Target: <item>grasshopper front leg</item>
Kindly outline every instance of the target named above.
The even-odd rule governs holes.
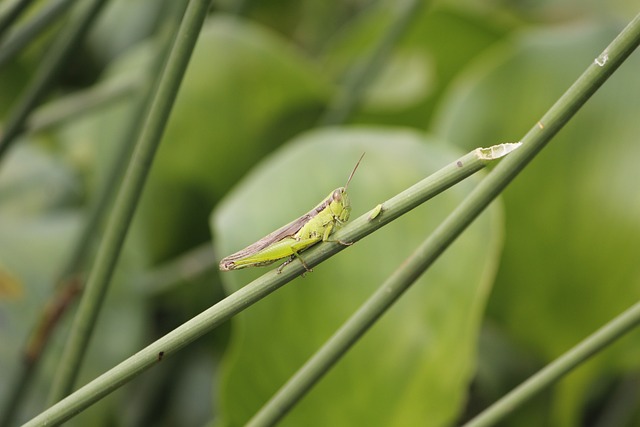
[[[350,246],[354,243],[352,242],[345,242],[341,240],[330,240],[329,237],[333,231],[335,222],[330,222],[326,227],[322,237],[322,241],[329,242],[336,242],[341,244],[345,246]],[[335,218],[335,220],[341,223],[342,223],[339,218]]]

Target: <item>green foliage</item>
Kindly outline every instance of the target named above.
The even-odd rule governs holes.
[[[349,188],[355,218],[458,157],[460,151],[519,139],[599,54],[637,10],[636,2],[484,2],[452,0],[424,6],[413,18],[346,124],[319,130],[315,123],[342,88],[347,75],[364,60],[397,17],[397,1],[304,2],[215,2],[200,35],[156,157],[79,381],[85,383],[216,302],[223,292],[233,292],[272,267],[217,274],[216,262],[308,210],[331,190],[342,185],[361,152],[367,153]],[[505,192],[503,200],[482,216],[283,421],[283,425],[451,425],[474,414],[636,301],[640,295],[638,167],[638,58],[636,53]],[[84,413],[69,425],[202,425],[210,419],[232,427],[246,421],[283,384],[464,197],[479,179],[472,179],[452,189],[338,255],[234,318],[229,328],[164,361],[150,374]],[[118,148],[136,114],[140,89],[79,112],[39,135],[24,134],[0,160],[0,366],[0,378],[9,378],[20,366],[20,351],[53,289],[90,208],[103,189]],[[113,0],[47,94],[52,102],[117,78],[134,76],[152,82],[161,67],[149,69],[168,23],[182,19],[176,2]],[[619,342],[508,419],[505,425],[579,425],[618,402],[611,391],[638,368],[637,334]],[[0,132],[57,31],[68,24],[56,21],[10,62],[0,66]],[[71,315],[60,322],[28,393],[20,402],[18,421],[25,422],[43,408]],[[186,253],[199,243],[215,247],[215,258],[181,263],[178,283],[149,284],[159,263]],[[11,381],[0,381],[0,413],[13,390]],[[0,41],[0,52],[17,28],[28,21],[23,16]],[[629,426],[640,419],[634,402],[626,408]],[[91,270],[91,255],[81,273]]]

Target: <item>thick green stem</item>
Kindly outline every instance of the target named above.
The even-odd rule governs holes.
[[[155,87],[154,79],[150,77],[165,62],[171,41],[178,24],[175,19],[176,15],[172,15],[166,17],[172,28],[163,30],[159,36],[159,52],[146,71],[137,75],[112,80],[93,89],[55,102],[43,109],[42,118],[39,122],[43,127],[88,111],[93,107],[122,97],[124,91],[136,97],[125,135],[119,143],[118,151],[109,169],[107,176],[90,206],[78,237],[74,244],[68,259],[54,283],[56,287],[55,292],[43,308],[22,352],[23,358],[8,391],[7,399],[0,414],[0,427],[12,425],[12,420],[21,404],[49,342],[60,321],[81,292],[82,284],[81,273],[92,253],[90,246],[98,240],[100,234],[95,231],[101,228],[124,172],[127,162],[140,130],[140,125],[149,109],[152,91]],[[32,121],[40,116],[37,110],[32,117]],[[31,131],[37,131],[38,126],[34,125]]]
[[[50,397],[50,401],[56,401],[67,395],[71,390],[92,333],[129,226],[142,192],[144,184],[160,141],[199,33],[204,21],[210,0],[191,0],[185,13],[157,88],[154,98],[114,205],[113,210],[106,227],[104,238],[99,247],[95,262],[92,268],[61,359]]]

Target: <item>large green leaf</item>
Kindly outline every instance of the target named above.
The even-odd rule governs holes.
[[[491,213],[483,215],[383,318],[286,418],[283,425],[325,426],[330,425],[446,425],[455,419],[464,399],[469,380],[474,370],[475,343],[485,299],[491,285],[501,240],[501,224],[497,210],[491,208]],[[345,251],[234,318],[230,352],[226,355],[220,395],[220,411],[224,425],[240,425],[246,421],[415,248],[454,207],[471,188],[472,181],[459,185]],[[237,250],[308,210],[335,188],[343,185],[360,154],[366,151],[366,155],[349,187],[354,218],[455,159],[459,154],[414,131],[384,128],[327,129],[307,134],[291,142],[263,161],[219,206],[211,218],[219,257]],[[231,292],[265,271],[255,268],[224,273],[223,280]]]
[[[636,55],[631,57],[505,193],[507,220],[506,243],[490,312],[513,337],[547,360],[554,358],[640,298],[640,220],[640,196],[637,189],[640,176],[636,163],[640,155],[638,109],[638,70],[640,58]],[[584,25],[526,32],[490,54],[459,80],[455,89],[449,95],[436,124],[440,134],[463,147],[517,139],[527,131],[585,68],[595,60],[619,29]],[[580,370],[557,402],[557,417],[571,426],[575,421],[575,411],[589,396],[595,376],[614,369],[637,368],[640,348],[635,340],[628,339],[587,370]]]

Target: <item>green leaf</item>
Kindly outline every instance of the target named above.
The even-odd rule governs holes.
[[[501,225],[499,211],[493,209],[484,214],[419,281],[284,420],[283,425],[394,425],[441,425],[453,422],[463,402],[469,380],[473,373],[476,338],[486,295],[490,288],[501,241]],[[220,395],[222,425],[240,425],[247,420],[416,247],[471,189],[472,181],[466,181],[324,263],[234,319],[230,351],[225,357]],[[417,132],[388,128],[325,129],[307,134],[291,142],[263,161],[216,209],[212,221],[218,258],[240,249],[308,210],[335,188],[343,185],[362,151],[367,153],[349,187],[354,218],[455,159],[459,154]],[[223,279],[230,292],[265,270],[255,268],[224,273]]]
[[[138,0],[134,1],[116,0],[109,3],[93,27],[88,36],[88,42],[93,48],[93,53],[99,56],[100,61],[108,62],[116,58],[124,50],[136,42],[152,35],[158,24],[163,13],[167,14],[168,6],[153,0]],[[180,20],[180,16],[176,16],[172,18]]]
[[[13,216],[37,215],[50,209],[61,208],[79,196],[79,187],[67,165],[44,150],[30,140],[25,140],[8,153],[6,161],[0,171],[0,213]]]

